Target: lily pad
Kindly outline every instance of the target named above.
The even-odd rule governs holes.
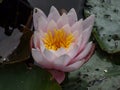
[[[119,30],[120,26],[120,1],[118,0],[112,1],[114,0],[87,0],[87,4],[86,4],[87,6],[85,10],[85,14],[87,15],[91,14],[95,14],[96,17],[95,22],[95,28],[93,34],[98,43],[102,50],[106,51],[108,53],[116,53],[120,52],[120,28]]]
[[[89,61],[78,70],[75,71],[68,74],[68,79],[64,82],[62,86],[63,88],[63,90],[117,90],[117,89],[119,90],[120,86],[119,87],[120,83],[120,66],[113,64],[109,62],[106,61],[108,61],[106,57],[101,57],[98,52],[95,52],[95,53]]]
[[[48,72],[44,70],[39,68],[40,67],[33,66],[32,69],[28,69],[26,65],[22,63],[18,63],[20,64],[13,64],[2,66],[0,68],[0,90],[61,90],[61,87],[54,81],[50,80],[51,76]]]

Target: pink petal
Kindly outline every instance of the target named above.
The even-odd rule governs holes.
[[[64,81],[65,77],[65,73],[60,71],[54,70],[48,70],[48,72],[50,72],[56,81],[60,84]]]
[[[83,59],[74,63],[68,65],[68,66],[61,68],[61,71],[66,72],[70,72],[80,68],[81,66],[89,60],[93,53],[95,48],[95,45],[93,44],[91,49],[87,56]]]
[[[78,38],[79,36],[78,32],[79,33],[78,31],[76,31],[72,32],[72,33],[75,38]]]
[[[60,15],[57,9],[53,6],[52,6],[50,10],[50,12],[48,16],[48,21],[54,20],[56,23],[57,21],[60,17]]]
[[[66,72],[70,72],[80,68],[85,62],[85,60],[80,60],[82,61],[78,61],[65,67],[62,69],[61,70],[61,71]]]
[[[73,58],[77,55],[78,49],[78,45],[74,45],[74,44],[69,47],[70,48],[68,52],[67,51],[67,55],[69,55],[69,57]]]
[[[92,15],[90,16],[86,19],[84,20],[83,24],[83,28],[84,30],[90,26],[90,25],[93,26],[95,17],[95,15]]]
[[[92,28],[91,24],[87,29],[82,32],[82,42],[80,46],[79,52],[84,49],[84,48],[90,37],[92,29]]]
[[[66,14],[64,12],[63,15],[59,18],[57,22],[58,26],[58,28],[62,28],[65,24],[68,24],[68,18]]]
[[[44,31],[39,29],[39,38],[40,36],[39,40],[43,38],[44,38],[46,32],[44,32]]]
[[[72,60],[71,60],[70,64],[71,64],[77,61],[81,61],[84,60],[86,62],[89,60],[93,53],[95,49],[95,44],[92,44],[92,45],[88,53],[86,53],[88,54],[84,56],[86,57],[80,56],[82,57],[78,56],[80,57],[79,59],[77,55],[77,57]]]
[[[80,33],[77,31],[75,31],[72,33],[74,37],[75,38],[74,43],[75,44],[79,46],[81,45],[82,39],[82,34],[78,34]]]
[[[83,40],[82,36],[83,37],[82,33],[78,38],[76,38],[77,45],[80,46],[82,43],[82,38]]]
[[[44,53],[44,57],[50,62],[52,62],[57,58],[55,54],[51,51],[47,49],[45,49],[43,53]]]
[[[47,30],[54,31],[56,28],[57,30],[57,24],[52,20],[48,23]]]
[[[35,30],[38,30],[38,25],[39,27],[38,23],[38,19],[41,17],[47,18],[46,17],[46,16],[43,11],[37,8],[35,8],[33,12],[33,18],[34,26]]]
[[[91,49],[88,55],[84,58],[86,62],[88,61],[94,52],[95,48],[95,44],[93,44]]]
[[[75,9],[72,8],[68,13],[69,14],[67,14],[70,26],[72,26],[77,20],[77,15]]]
[[[89,53],[91,49],[93,44],[91,43],[93,42],[89,42],[86,46],[84,50],[72,61],[75,62],[78,60],[80,60],[86,57]]]
[[[40,47],[41,53],[44,53],[44,51],[46,48],[44,45],[43,41],[40,39]]]
[[[70,28],[69,24],[66,24],[62,27],[66,33],[71,33],[71,26]]]
[[[75,32],[73,31],[78,31],[80,35],[80,33],[83,31],[83,27],[82,23],[83,25],[83,20],[82,19],[80,20],[74,24],[72,26],[72,31]]]
[[[32,55],[34,59],[38,64],[39,65],[41,66],[39,67],[47,68],[51,69],[52,68],[52,64],[44,58],[42,54],[39,50],[35,49],[32,49]]]
[[[58,50],[53,53],[58,57],[59,57],[67,53],[68,52],[64,49],[66,48],[59,48]]]
[[[54,65],[56,69],[58,67],[59,70],[59,67],[62,68],[61,66],[65,66],[70,62],[71,58],[67,55],[63,55],[57,58],[56,59],[55,61],[54,59]]]
[[[40,49],[40,43],[39,39],[40,37],[38,33],[40,32],[36,31],[35,31],[33,35],[33,39],[34,47],[38,49]]]
[[[38,30],[40,31],[41,30],[45,32],[46,32],[46,27],[48,22],[47,19],[41,16],[41,17],[38,18]]]

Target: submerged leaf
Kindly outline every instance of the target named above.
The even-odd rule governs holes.
[[[51,75],[44,70],[34,66],[33,68],[29,70],[30,69],[27,69],[26,65],[22,63],[23,64],[18,64],[6,65],[2,67],[0,67],[0,90],[61,90],[61,87],[55,82],[51,80],[50,81]]]
[[[20,38],[22,35],[22,34],[18,29],[14,29],[14,31],[11,36],[6,36],[4,33],[4,28],[0,27],[0,57],[1,55],[0,61],[1,63],[6,60],[4,59],[9,56],[7,55],[9,55],[16,49],[20,42]]]
[[[31,51],[30,53],[30,40],[32,35],[32,31],[27,31],[29,32],[25,32],[21,38],[20,43],[18,46],[11,55],[8,56],[8,60],[10,61],[6,62],[3,63],[11,64],[9,63],[14,63],[24,61],[28,59],[29,59]]]

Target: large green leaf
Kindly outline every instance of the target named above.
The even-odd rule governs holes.
[[[1,66],[0,69],[0,90],[61,90],[61,87],[54,81],[50,80],[51,76],[49,73],[46,73],[48,72],[44,70],[34,66],[32,69],[28,69],[26,65],[22,63],[23,64],[16,64]]]
[[[95,19],[95,26],[96,26],[93,34],[95,37],[98,43],[102,50],[103,50],[109,53],[116,53],[120,52],[120,28],[119,30],[120,26],[120,16],[119,18],[120,14],[120,0],[86,0],[88,1],[87,4],[88,7],[85,9],[85,13],[86,15],[91,14],[95,14],[96,18]]]
[[[89,61],[78,70],[75,71],[68,74],[68,79],[64,82],[62,86],[63,88],[63,90],[118,90],[116,89],[120,90],[117,88],[120,88],[120,66],[118,66],[114,64],[110,63],[112,62],[106,62],[110,59],[105,56],[102,56],[100,53],[96,52],[95,53]]]

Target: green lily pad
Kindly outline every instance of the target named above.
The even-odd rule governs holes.
[[[109,59],[100,55],[101,54],[96,51],[95,53],[89,61],[79,69],[73,72],[70,72],[68,75],[68,79],[64,82],[62,86],[63,88],[63,90],[117,90],[117,89],[119,90],[120,86],[119,87],[120,81],[120,66],[113,64],[110,62],[106,62],[110,60]]]
[[[44,70],[39,68],[40,67],[33,66],[32,69],[28,69],[26,65],[22,63],[18,63],[20,64],[13,64],[2,66],[0,68],[0,90],[61,90],[61,87],[54,81],[50,80],[51,76],[48,72]]]
[[[98,43],[102,50],[106,51],[108,53],[116,53],[120,52],[120,28],[119,30],[120,26],[120,1],[118,0],[113,0],[115,1],[111,0],[87,0],[87,6],[85,10],[85,14],[87,15],[91,14],[95,14],[96,18],[95,19],[95,28],[93,34]]]

